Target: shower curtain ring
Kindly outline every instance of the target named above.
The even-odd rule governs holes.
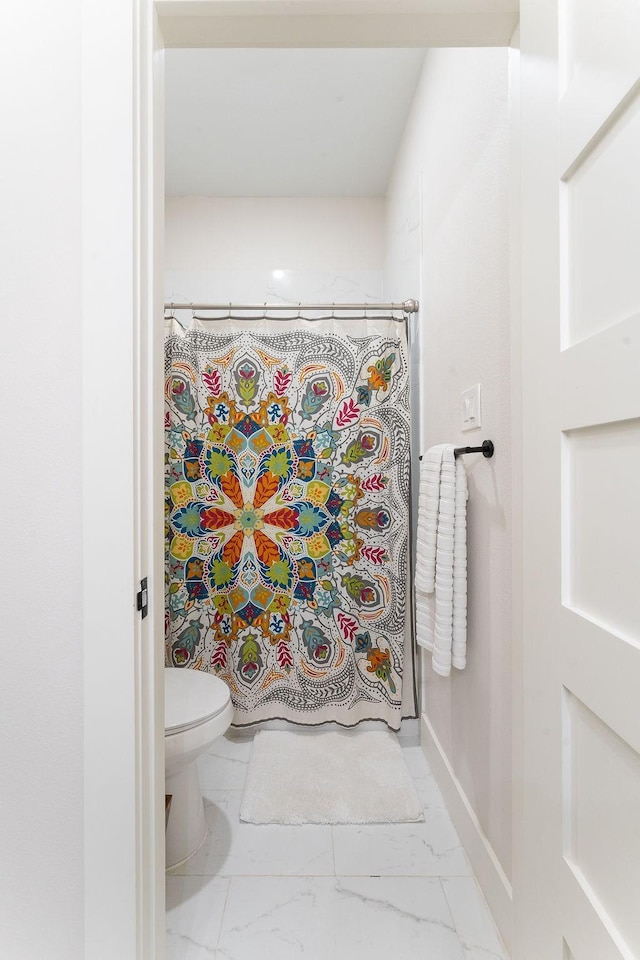
[[[195,319],[195,311],[193,302],[191,302],[191,306],[192,320]]]
[[[267,319],[267,305],[266,300],[263,304],[263,312],[262,319]]]
[[[299,300],[298,305],[298,310],[297,319],[302,319],[301,314],[301,303]]]
[[[331,318],[334,319],[335,319],[335,302],[332,302],[332,311]]]

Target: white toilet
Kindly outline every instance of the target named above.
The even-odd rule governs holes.
[[[185,668],[165,668],[165,793],[172,797],[166,832],[166,868],[174,867],[187,859],[200,848],[207,835],[203,802],[196,764],[197,757],[208,750],[213,742],[227,730],[232,721],[233,711],[229,687],[219,678],[197,670]]]

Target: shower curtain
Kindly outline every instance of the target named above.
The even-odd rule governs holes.
[[[203,670],[221,677],[230,686],[237,727],[276,718],[310,726],[332,721],[348,726],[373,718],[398,729],[402,715],[404,666],[411,657],[409,545],[410,428],[408,364],[405,325],[388,318],[193,321],[186,331],[170,320],[165,343],[166,395],[166,664]],[[412,702],[411,691],[405,691],[404,704]]]

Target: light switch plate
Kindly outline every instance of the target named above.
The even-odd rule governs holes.
[[[463,392],[461,396],[461,427],[462,431],[467,431],[481,427],[481,385],[478,384],[473,387]]]

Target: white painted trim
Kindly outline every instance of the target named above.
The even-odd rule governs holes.
[[[381,47],[507,46],[517,23],[519,6],[512,0],[450,0],[444,6],[440,0],[385,0],[316,0],[300,0],[295,4],[281,0],[156,0],[162,31],[167,47]]]
[[[513,902],[512,888],[463,788],[455,773],[427,716],[423,712],[421,720],[421,745],[434,776],[441,790],[449,812],[502,937],[509,950],[512,940]]]
[[[511,775],[512,801],[512,836],[511,879],[513,894],[511,921],[512,938],[509,945],[513,955],[520,903],[519,895],[522,867],[523,792],[522,747],[523,731],[522,689],[523,685],[523,580],[522,565],[523,483],[522,462],[523,458],[522,429],[523,406],[522,389],[521,231],[521,167],[520,30],[519,26],[512,39],[509,54],[509,230],[511,371],[511,498],[511,587],[512,591],[511,654],[512,697],[511,702],[511,735],[512,752]]]
[[[115,3],[106,17],[102,0],[90,0],[82,5],[83,334],[83,573],[84,715],[85,957],[89,960],[135,957],[138,885],[137,852],[137,754],[134,649],[136,644],[134,503],[133,334],[134,295],[132,210],[133,204],[133,104],[132,21],[130,4]]]
[[[521,216],[522,416],[521,425],[523,487],[522,492],[522,610],[520,652],[522,663],[521,686],[513,691],[521,719],[517,789],[520,804],[514,834],[516,857],[514,861],[514,960],[528,960],[533,957],[557,960],[564,954],[562,916],[566,908],[558,882],[558,857],[563,848],[561,803],[562,787],[562,688],[550,678],[560,678],[560,634],[558,620],[561,577],[560,563],[561,445],[556,413],[559,409],[560,328],[560,229],[558,195],[558,0],[521,0]]]
[[[163,524],[164,472],[163,385],[164,281],[163,258],[164,230],[164,49],[153,0],[142,0],[137,4],[139,64],[136,88],[137,164],[135,182],[137,244],[134,268],[138,279],[138,314],[135,375],[137,392],[137,493],[138,579],[146,575],[149,586],[149,616],[141,625],[137,670],[138,737],[140,755],[138,768],[139,856],[140,881],[138,891],[138,957],[148,960],[163,960],[165,937],[164,873],[165,869],[164,644],[164,529]]]
[[[154,239],[162,229],[162,186],[153,157],[162,155],[162,142],[154,141],[153,0],[85,0],[82,6],[83,341],[83,529],[84,741],[84,960],[162,960],[164,938],[163,877],[164,868],[164,727],[162,715],[162,551],[161,512],[161,425],[152,429],[159,414],[156,340],[161,343],[162,292],[158,285],[161,263],[154,256]],[[150,616],[143,622],[136,609],[137,585],[148,574],[151,590]]]

